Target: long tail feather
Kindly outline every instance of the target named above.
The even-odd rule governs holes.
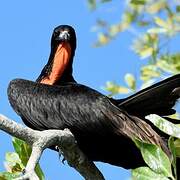
[[[152,114],[152,113],[160,115],[167,115],[174,114],[175,110],[171,108],[175,105],[175,104],[178,98],[180,98],[180,73],[176,75],[171,77],[164,80],[136,93],[133,95],[123,100],[116,100],[116,104],[118,104],[118,107],[127,111],[131,114],[139,116],[144,116],[148,114]]]

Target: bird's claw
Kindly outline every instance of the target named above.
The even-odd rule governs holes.
[[[61,162],[65,165],[65,163],[66,159],[64,157]]]
[[[62,163],[65,164],[66,159],[63,157],[62,161],[61,159],[62,153],[62,152],[58,146],[57,146],[54,148],[58,151],[59,159],[60,160],[61,160]]]

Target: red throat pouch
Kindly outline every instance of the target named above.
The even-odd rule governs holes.
[[[69,43],[68,42],[64,42],[60,44],[59,45],[55,53],[53,62],[52,69],[50,75],[49,75],[46,77],[42,79],[40,83],[42,83],[52,85],[61,77],[63,73],[69,62],[71,55],[71,48]]]

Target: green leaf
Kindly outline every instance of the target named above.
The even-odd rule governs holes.
[[[109,27],[109,33],[111,36],[112,37],[116,36],[122,29],[121,30],[121,25],[119,24],[115,24]]]
[[[144,81],[148,81],[154,78],[156,78],[160,76],[161,74],[161,73],[158,69],[156,65],[145,65],[147,66],[143,66],[141,69],[141,79]]]
[[[160,59],[160,60],[157,61],[157,67],[158,67],[164,71],[170,73],[178,73],[178,70],[175,68],[177,68],[175,64],[171,63],[170,63],[165,60]]]
[[[160,1],[159,0],[157,1],[155,3],[155,1],[151,4],[150,4],[146,7],[146,11],[151,14],[155,14],[161,11],[162,10],[164,10],[167,6],[166,0],[165,2],[164,0]]]
[[[21,172],[22,172],[24,167],[23,168],[22,163],[16,163],[14,167],[13,165],[12,172],[12,173]]]
[[[25,142],[19,139],[14,137],[13,138],[12,140],[13,146],[18,155],[20,156],[21,152],[22,151],[21,146],[21,145]]]
[[[168,146],[171,152],[173,157],[172,160],[172,166],[174,170],[173,172],[175,173],[175,178],[177,175],[176,161],[177,155],[176,154],[176,150],[174,141],[174,137],[171,136],[168,141]]]
[[[36,166],[35,171],[40,180],[45,180],[45,177],[43,172],[39,164],[39,162]]]
[[[154,20],[157,25],[163,28],[168,29],[168,23],[159,17],[154,17]]]
[[[180,72],[180,54],[178,53],[174,53],[176,54],[169,55],[165,55],[161,57],[160,58],[157,62],[157,66],[164,71],[168,73],[172,73],[175,74]]]
[[[97,9],[96,8],[96,0],[88,0],[88,5],[91,10]]]
[[[137,14],[133,12],[129,11],[125,11],[125,12],[122,16],[122,21],[120,25],[121,27],[121,31],[123,31],[129,28],[132,22],[133,23],[137,17]]]
[[[96,47],[101,46],[106,44],[110,41],[110,37],[108,35],[101,32],[101,33],[98,34],[98,42],[96,43]]]
[[[122,86],[120,86],[112,82],[108,82],[110,81],[106,82],[105,90],[109,91],[111,94],[111,96],[116,94],[120,94],[118,93],[122,94],[126,94],[130,92],[131,91],[127,88]]]
[[[136,5],[145,5],[146,4],[146,0],[131,0],[130,3]]]
[[[145,33],[144,35],[140,36],[136,39],[133,41],[132,48],[141,58],[142,59],[149,58],[147,57],[153,56],[153,57],[157,54],[158,46],[158,36],[157,34],[153,34]]]
[[[137,89],[136,88],[136,83],[135,78],[132,74],[128,73],[125,75],[125,81],[128,86],[133,90]]]
[[[113,0],[101,0],[101,3],[111,2]]]
[[[176,154],[176,156],[180,158],[180,139],[177,139],[174,143]]]
[[[162,175],[156,173],[151,170],[150,168],[146,167],[139,167],[141,168],[137,168],[133,170],[132,171],[132,180],[169,180],[168,178]]]
[[[140,55],[142,59],[144,59],[152,55],[153,53],[153,48],[151,47],[143,47],[145,48],[140,51],[142,52],[139,52]]]
[[[147,165],[155,172],[163,176],[168,177],[172,177],[171,164],[170,160],[169,159],[165,153],[163,152],[161,148],[156,145],[143,142],[140,141],[136,139],[134,140],[137,146],[141,151],[142,156]]]
[[[8,171],[14,173],[21,172],[24,168],[23,164],[22,164],[20,159],[17,153],[13,152],[7,152],[5,158],[6,162],[5,160],[5,163],[4,163],[7,170]]]
[[[149,21],[141,20],[140,19],[137,23],[140,27],[144,27],[149,25],[151,23]]]
[[[17,153],[13,152],[7,152],[5,158],[7,162],[13,164],[11,165],[15,164],[14,165],[17,163],[21,163],[21,161]]]
[[[21,140],[17,138],[13,138],[13,145],[15,150],[18,154],[21,161],[24,166],[25,167],[28,161],[31,154],[31,148],[28,144]],[[40,179],[40,180],[44,180],[45,179],[44,174],[38,163],[35,169],[36,174],[37,174]]]
[[[12,180],[19,177],[20,174],[18,173],[14,174],[7,172],[3,172],[1,173],[0,174],[0,180]]]
[[[159,116],[155,114],[152,114],[145,117],[145,118],[149,120],[162,131],[171,136],[175,137],[180,138],[180,127],[179,127],[176,125],[170,122]]]
[[[148,29],[148,31],[146,32],[150,33],[159,34],[163,33],[167,33],[167,29],[163,28],[159,28],[155,27],[157,28],[152,28]]]
[[[13,145],[15,149],[15,150],[18,154],[24,166],[26,166],[27,163],[31,154],[31,148],[28,144],[21,140],[16,138],[13,138]]]
[[[180,12],[180,5],[177,5],[176,8],[176,12]]]

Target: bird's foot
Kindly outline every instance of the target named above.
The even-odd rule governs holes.
[[[54,148],[58,151],[59,159],[64,165],[66,160],[63,156],[62,161],[61,158],[63,153],[59,147],[57,146]]]

